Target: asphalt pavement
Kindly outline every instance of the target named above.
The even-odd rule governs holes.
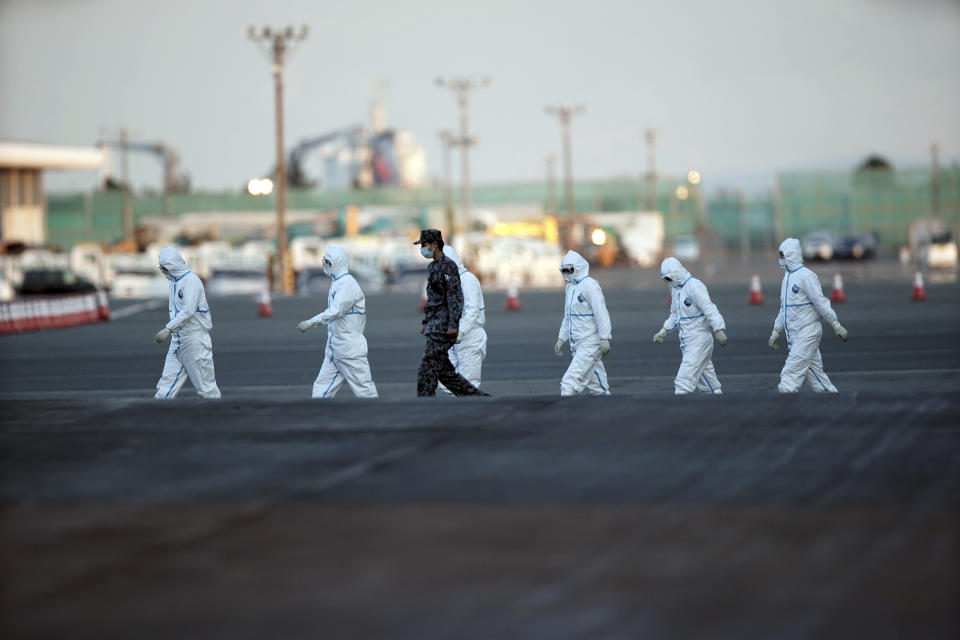
[[[614,325],[613,351],[606,361],[614,397],[558,398],[565,361],[552,355],[561,314],[562,291],[521,292],[522,311],[505,312],[503,293],[487,293],[488,350],[483,384],[495,397],[416,399],[413,392],[422,347],[416,293],[369,296],[367,338],[381,401],[354,400],[346,386],[333,402],[307,399],[322,356],[324,331],[296,332],[296,323],[322,310],[322,299],[276,298],[272,318],[258,318],[254,299],[213,299],[215,360],[223,401],[199,401],[188,386],[174,403],[151,400],[165,350],[151,341],[166,311],[144,311],[102,325],[0,338],[0,572],[0,635],[13,638],[341,638],[661,638],[956,637],[960,631],[960,288],[954,283],[928,286],[926,303],[911,303],[909,286],[852,281],[838,313],[851,338],[842,344],[825,328],[823,362],[841,393],[780,396],[775,389],[785,353],[766,347],[776,307],[775,283],[765,283],[766,305],[748,306],[746,285],[717,285],[710,292],[726,318],[730,344],[714,351],[724,396],[674,397],[671,382],[681,355],[675,337],[658,346],[650,341],[667,314],[665,287],[604,289]]]

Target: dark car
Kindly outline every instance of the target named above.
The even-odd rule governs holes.
[[[866,259],[875,257],[878,244],[876,236],[870,232],[858,232],[844,235],[838,238],[834,247],[834,257],[841,259]]]
[[[94,284],[68,270],[56,269],[31,269],[24,272],[22,283],[18,290],[21,295],[45,295],[94,292],[97,290]]]

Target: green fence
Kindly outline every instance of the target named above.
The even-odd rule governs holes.
[[[656,209],[664,213],[667,239],[696,232],[705,225],[731,249],[742,247],[763,248],[774,246],[785,236],[801,237],[812,230],[827,229],[837,232],[874,231],[887,248],[906,243],[910,222],[938,211],[956,233],[960,232],[960,168],[955,165],[941,170],[935,199],[930,169],[913,169],[859,173],[785,173],[777,176],[777,187],[772,196],[756,198],[717,194],[705,200],[699,188],[680,178],[661,177],[657,186]],[[50,243],[66,248],[83,241],[110,243],[122,238],[123,196],[118,192],[101,193],[48,196],[48,224]],[[347,206],[442,206],[445,194],[438,188],[414,190],[384,189],[365,191],[295,191],[288,193],[288,210],[338,211]],[[644,180],[579,181],[575,186],[575,205],[578,211],[618,211],[645,210],[647,201]],[[274,211],[275,197],[256,197],[237,193],[173,195],[169,204],[173,216],[189,212],[240,211]],[[475,186],[472,196],[476,207],[510,204],[535,204],[547,209],[550,198],[545,183],[502,183]],[[164,215],[163,197],[140,195],[131,198],[135,225],[145,217]],[[561,184],[555,194],[561,214],[565,210]],[[682,185],[688,190],[688,198],[679,199],[675,191]],[[454,193],[454,202],[459,203],[459,193]]]

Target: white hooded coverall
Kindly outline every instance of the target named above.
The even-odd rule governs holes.
[[[786,336],[788,347],[788,356],[781,372],[778,390],[783,393],[798,392],[805,379],[815,392],[838,392],[824,371],[819,347],[822,334],[821,318],[832,324],[837,321],[837,316],[829,301],[823,294],[820,282],[816,274],[804,266],[800,241],[794,238],[787,238],[778,249],[783,252],[784,257],[782,266],[786,272],[781,286],[780,307],[773,328]]]
[[[593,395],[610,395],[606,372],[601,359],[600,339],[612,340],[611,322],[600,286],[589,274],[589,266],[586,260],[575,251],[568,251],[562,261],[562,266],[573,265],[574,275],[568,280],[565,291],[564,313],[558,336],[559,341],[568,342],[572,357],[571,362],[561,381],[561,396],[577,395],[586,389]]]
[[[449,349],[448,354],[455,371],[464,377],[475,387],[480,388],[482,363],[486,356],[487,336],[484,328],[485,322],[485,306],[480,283],[476,276],[466,269],[460,256],[452,246],[446,244],[442,249],[446,256],[456,263],[459,272],[464,301],[459,327],[459,331],[462,335],[461,341]],[[445,392],[450,393],[441,383],[438,387]]]
[[[676,258],[668,257],[661,264],[661,276],[671,277],[671,299],[670,314],[662,328],[667,331],[677,330],[682,354],[682,360],[675,379],[675,395],[688,394],[696,390],[718,394],[722,392],[712,361],[715,330],[725,330],[725,322],[716,306],[711,300],[706,286],[690,274]]]
[[[312,398],[333,398],[346,379],[356,397],[377,398],[378,392],[372,379],[367,356],[367,343],[363,334],[366,320],[365,297],[358,283],[348,271],[349,260],[345,250],[337,245],[330,245],[323,256],[332,261],[329,273],[333,281],[329,289],[326,310],[310,319],[315,326],[326,325],[328,332],[324,361],[313,386]]]
[[[216,383],[211,340],[209,333],[212,329],[212,317],[201,280],[190,271],[175,247],[167,246],[160,251],[159,264],[167,270],[166,276],[169,281],[169,321],[165,327],[171,332],[170,343],[161,378],[157,384],[156,399],[175,398],[188,377],[201,398],[220,398],[221,394]]]

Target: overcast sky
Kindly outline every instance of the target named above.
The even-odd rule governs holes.
[[[709,187],[734,186],[763,191],[777,170],[850,167],[871,151],[885,154],[897,166],[926,164],[929,141],[940,140],[945,162],[960,158],[960,4],[957,0],[651,1],[482,0],[271,1],[235,0],[0,0],[0,138],[91,146],[104,129],[128,125],[144,140],[163,140],[178,149],[198,188],[233,190],[274,165],[273,96],[269,65],[245,35],[246,26],[308,24],[312,32],[287,66],[287,147],[302,138],[368,120],[374,78],[387,80],[389,124],[412,131],[426,147],[431,174],[440,173],[438,130],[457,126],[454,95],[432,84],[440,74],[489,74],[493,85],[472,94],[472,130],[481,139],[473,154],[473,178],[478,182],[543,179],[545,154],[560,151],[558,121],[543,112],[547,103],[574,102],[587,106],[573,126],[574,171],[578,177],[636,176],[645,170],[642,128],[659,128],[658,169],[668,174],[700,169]],[[134,183],[160,186],[160,167],[151,157],[132,161]],[[49,173],[46,183],[53,189],[91,186],[95,175]]]

